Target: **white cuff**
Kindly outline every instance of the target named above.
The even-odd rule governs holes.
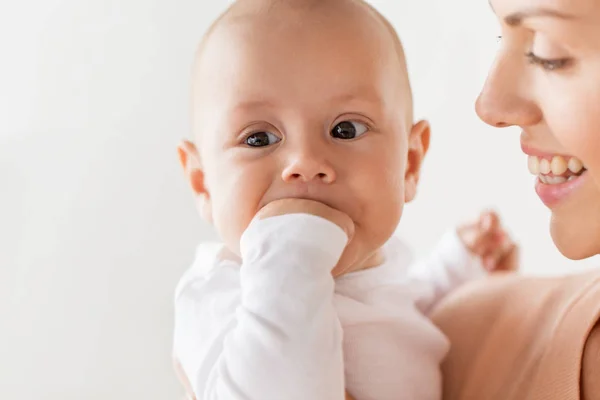
[[[308,214],[301,214],[289,214],[258,220],[253,220],[240,239],[240,250],[244,263],[250,262],[267,253],[277,252],[282,253],[288,257],[298,256],[309,263],[315,256],[322,263],[331,264],[332,269],[337,263],[348,242],[348,238],[344,230],[335,224],[323,218]]]

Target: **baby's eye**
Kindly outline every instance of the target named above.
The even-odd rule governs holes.
[[[279,137],[272,133],[268,132],[255,132],[247,137],[245,140],[245,144],[251,147],[263,147],[267,146],[272,145],[282,140]]]
[[[368,131],[368,127],[361,123],[350,121],[343,121],[338,124],[332,129],[331,134],[334,138],[343,139],[353,139],[361,136]]]

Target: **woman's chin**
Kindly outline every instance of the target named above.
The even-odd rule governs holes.
[[[600,226],[594,227],[589,226],[582,229],[580,224],[575,223],[578,222],[572,218],[562,218],[553,213],[550,225],[550,231],[553,242],[562,255],[572,260],[582,260],[600,254]],[[589,218],[586,225],[590,225]]]
[[[580,187],[578,191],[568,198],[551,208],[552,214],[550,225],[551,236],[558,250],[566,257],[573,260],[580,260],[600,254],[600,190],[591,179],[587,179],[586,183]]]

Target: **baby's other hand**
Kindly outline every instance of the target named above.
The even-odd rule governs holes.
[[[184,400],[197,400],[194,394],[190,383],[180,363],[177,358],[173,355],[173,366],[176,374],[185,391],[185,396],[186,396]]]
[[[355,227],[351,218],[346,214],[338,210],[316,201],[303,199],[291,198],[287,198],[270,202],[258,212],[255,218],[260,219],[264,219],[277,216],[289,214],[296,214],[300,213],[314,215],[325,219],[339,226],[346,234],[350,240],[354,233]]]
[[[515,271],[518,267],[518,247],[502,226],[498,215],[492,211],[486,211],[481,214],[476,222],[459,226],[457,230],[459,236],[461,240],[471,253],[480,257],[485,268],[490,271]]]

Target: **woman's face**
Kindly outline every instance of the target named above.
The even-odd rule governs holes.
[[[476,105],[477,114],[487,123],[495,127],[518,126],[522,129],[521,142],[524,153],[529,155],[529,171],[536,176],[535,190],[541,199],[552,211],[551,232],[554,242],[564,255],[573,259],[581,259],[600,253],[600,0],[491,0],[491,4],[502,26],[502,45]]]

